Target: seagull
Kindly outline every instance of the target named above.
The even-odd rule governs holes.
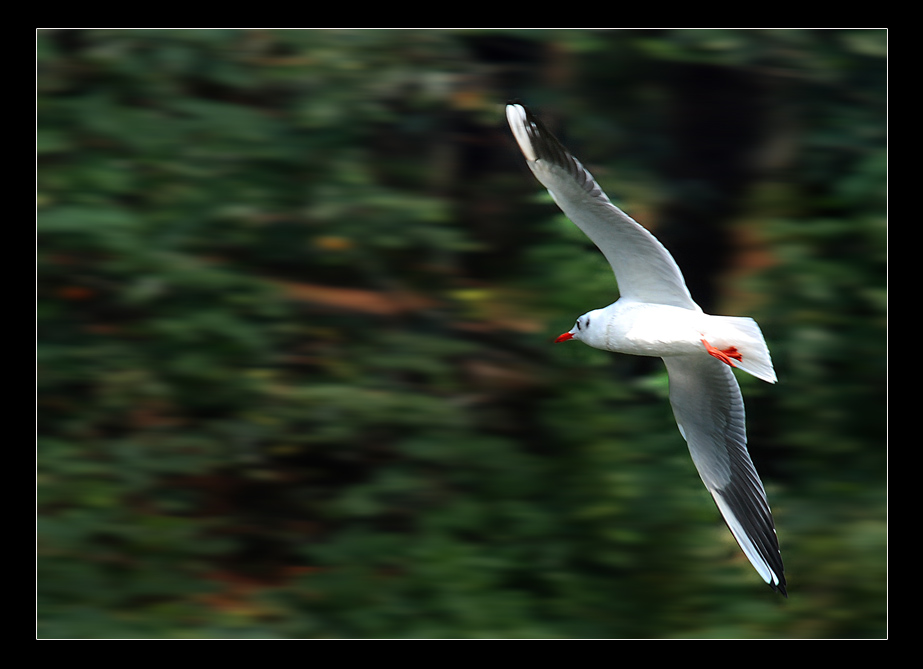
[[[737,368],[771,384],[777,380],[760,327],[751,318],[708,315],[694,302],[674,258],[651,233],[611,203],[592,176],[526,107],[515,102],[506,106],[507,121],[531,172],[545,186],[560,209],[591,239],[610,263],[619,287],[620,299],[606,307],[589,311],[578,318],[573,328],[557,337],[556,342],[577,341],[602,350],[662,358],[669,374],[669,397],[676,422],[700,476],[740,548],[763,580],[774,590],[787,597],[786,582],[774,523],[763,486],[747,451],[744,403],[732,368]]]

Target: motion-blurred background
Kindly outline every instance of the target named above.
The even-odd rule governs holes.
[[[41,30],[38,32],[38,175],[39,637],[880,637],[886,635],[885,30],[665,29],[661,30]],[[787,568],[790,600],[771,593],[738,550],[699,480],[672,418],[662,363],[550,342],[582,313],[615,300],[617,289],[603,257],[560,213],[528,171],[504,123],[503,104],[514,97],[531,106],[589,168],[613,200],[657,234],[678,259],[696,300],[712,313],[754,316],[763,326],[781,381],[774,387],[740,374],[747,405],[751,452],[768,490]]]

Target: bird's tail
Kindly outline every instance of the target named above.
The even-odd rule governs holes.
[[[707,333],[706,338],[711,334],[714,339],[708,339],[711,343],[719,348],[724,348],[716,342],[724,343],[728,347],[736,348],[740,358],[734,357],[733,366],[769,383],[775,383],[777,379],[768,349],[759,326],[753,319],[745,317],[712,316],[714,327],[714,333]]]

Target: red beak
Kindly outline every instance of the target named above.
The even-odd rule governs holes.
[[[573,339],[573,334],[569,332],[565,332],[556,338],[555,343],[560,343],[568,341]]]

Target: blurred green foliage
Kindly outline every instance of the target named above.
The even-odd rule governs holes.
[[[41,30],[38,37],[39,637],[882,637],[885,632],[885,32],[878,30],[95,30]],[[503,124],[502,103],[517,95],[556,125],[613,197],[691,259],[717,247],[714,269],[687,271],[716,285],[703,299],[710,310],[755,316],[768,336],[781,383],[773,388],[743,377],[752,452],[769,490],[788,571],[790,600],[774,597],[745,562],[701,486],[670,415],[661,366],[580,347],[547,345],[582,312],[611,302],[616,290],[603,260],[545,198],[522,164]],[[717,114],[725,94],[756,111],[730,147],[733,183],[704,161],[701,180],[689,181],[680,117]],[[698,198],[723,216],[702,222],[657,214]],[[728,137],[706,135],[703,155]],[[689,94],[692,81],[705,81],[710,91]]]

